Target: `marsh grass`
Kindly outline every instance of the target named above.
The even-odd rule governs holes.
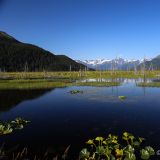
[[[116,71],[84,71],[80,72],[76,71],[69,72],[65,71],[67,72],[0,72],[0,78],[3,79],[45,79],[52,78],[50,79],[59,78],[69,78],[78,79],[83,77],[88,78],[144,78],[144,74],[140,71],[137,71],[136,73],[133,71],[122,71],[118,70]],[[156,77],[160,75],[160,71],[158,70],[154,71],[145,71],[145,77],[147,78],[151,78]]]
[[[7,148],[6,150],[3,144],[0,148],[0,159],[3,160],[68,160],[68,153],[70,149],[70,145],[62,152],[57,153],[59,154],[53,153],[52,154],[47,151],[47,150],[43,152],[42,150],[41,153],[37,152],[36,153],[29,149],[25,147],[23,148],[22,149],[16,146],[7,150]]]
[[[50,89],[59,87],[76,86],[87,86],[104,87],[117,86],[121,85],[120,82],[115,82],[117,81],[111,82],[100,82],[102,81],[96,82],[81,82],[73,83],[77,80],[79,80],[93,78],[97,79],[108,78],[112,79],[125,78],[144,78],[144,74],[140,71],[137,71],[136,75],[134,71],[113,71],[115,72],[109,71],[89,71],[77,72],[74,71],[70,72],[0,72],[0,88],[1,90],[14,89]],[[145,76],[145,78],[154,78],[159,76],[160,75],[160,71],[146,71]],[[144,87],[146,84],[138,84]],[[159,84],[157,84],[156,83],[155,87],[157,86],[158,88]],[[151,83],[146,85],[152,86],[151,85]]]
[[[160,82],[140,82],[142,83],[138,83],[137,86],[142,87],[160,87]]]
[[[1,81],[0,82],[0,88],[1,90],[14,89],[47,89],[54,88],[59,87],[57,88],[64,87],[71,85],[71,82],[67,81],[57,81],[41,80],[5,80]]]
[[[60,79],[23,79],[5,80],[0,80],[0,89],[3,90],[9,90],[19,89],[17,90],[26,89],[47,89],[58,88],[72,86],[91,86],[102,87],[119,86],[120,84],[120,82],[79,82],[75,83],[75,80],[71,79],[66,79],[68,78],[62,79],[58,78]]]

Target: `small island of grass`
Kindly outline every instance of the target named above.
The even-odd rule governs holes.
[[[126,98],[126,96],[119,96],[118,98],[121,100],[125,100]]]

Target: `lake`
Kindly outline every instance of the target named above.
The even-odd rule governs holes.
[[[160,88],[139,87],[135,84],[140,80],[128,79],[124,79],[121,86],[111,87],[87,87],[75,86],[63,88],[58,88],[47,90],[10,90],[0,91],[0,116],[1,120],[11,120],[19,116],[31,121],[23,130],[16,131],[12,134],[1,137],[1,143],[4,142],[11,147],[16,145],[25,146],[33,149],[37,151],[47,150],[50,152],[57,153],[65,150],[68,145],[71,145],[70,151],[72,156],[76,157],[79,152],[84,146],[85,142],[90,138],[94,138],[97,136],[106,136],[110,133],[120,135],[125,131],[133,133],[136,136],[140,136],[146,138],[146,144],[153,146],[156,150],[160,149]],[[71,90],[83,90],[83,94],[77,94],[73,95],[68,92]],[[126,100],[120,100],[117,96],[127,96]]]

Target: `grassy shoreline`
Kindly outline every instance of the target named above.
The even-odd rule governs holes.
[[[41,79],[58,78],[62,78],[66,79],[70,78],[74,79],[89,78],[144,78],[145,75],[146,78],[152,78],[159,77],[160,75],[160,70],[154,71],[146,71],[144,75],[144,73],[140,71],[137,71],[136,73],[133,71],[123,71],[117,70],[119,71],[85,71],[79,72],[81,71],[63,72],[0,72],[0,79]]]
[[[18,89],[49,89],[62,87],[73,86],[89,86],[104,87],[117,86],[121,85],[121,83],[116,81],[110,82],[100,82],[102,81],[96,82],[76,82],[76,80],[80,80],[92,78],[98,79],[105,78],[115,79],[122,78],[144,78],[144,75],[146,79],[147,78],[156,78],[160,75],[160,71],[146,71],[145,75],[141,73],[140,71],[135,74],[135,72],[133,71],[113,71],[115,72],[109,71],[96,71],[76,72],[72,71],[72,72],[26,72],[0,72],[0,88],[1,90]],[[137,85],[140,86],[148,86],[145,84],[141,84],[141,83]]]
[[[120,82],[78,82],[72,81],[68,79],[64,80],[49,80],[40,79],[36,80],[0,80],[0,90],[9,90],[20,89],[18,90],[27,89],[46,89],[59,88],[71,86],[89,86],[102,87],[119,86],[120,84]]]
[[[70,85],[72,83],[66,82],[60,82],[41,80],[8,80],[1,82],[0,80],[0,90],[8,90],[6,89],[11,90],[18,89],[20,90],[25,89],[23,90],[28,89],[46,89],[57,88],[66,87]]]

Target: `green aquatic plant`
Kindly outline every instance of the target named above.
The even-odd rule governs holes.
[[[24,119],[19,117],[20,118],[16,118],[14,121],[4,122],[0,122],[0,135],[3,135],[12,133],[14,130],[19,129],[23,129],[26,124],[30,122],[31,121],[28,121]]]
[[[128,97],[124,96],[119,96],[118,98],[121,100],[124,100]]]
[[[15,128],[16,129],[20,129],[24,128],[25,125],[31,121],[28,121],[20,117],[18,117],[13,121],[11,121],[11,124],[13,124]]]
[[[83,93],[83,91],[79,90],[71,90],[70,93],[73,94]]]
[[[11,125],[12,124],[6,123],[2,124],[1,122],[0,127],[0,135],[4,135],[7,134],[12,133],[13,129]]]
[[[86,143],[88,146],[87,148],[83,148],[80,153],[79,156],[80,160],[124,160],[136,160],[136,157],[141,157],[141,159],[146,160],[150,159],[151,156],[155,155],[155,152],[153,148],[149,146],[144,147],[146,148],[141,148],[141,144],[144,140],[144,138],[139,137],[137,138],[133,135],[127,132],[124,132],[121,139],[117,136],[110,134],[109,134],[107,138],[99,137],[94,138],[96,139],[91,139],[86,142]],[[138,152],[138,156],[137,154]]]

